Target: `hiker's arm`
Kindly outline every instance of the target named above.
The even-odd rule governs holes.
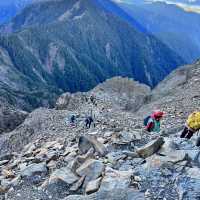
[[[149,122],[151,123],[148,123],[147,127],[147,131],[149,131],[150,132],[153,127],[153,122]]]

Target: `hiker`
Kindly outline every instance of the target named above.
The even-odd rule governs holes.
[[[180,137],[183,138],[185,138],[190,139],[193,135],[195,133],[199,131],[200,129],[200,112],[196,111],[189,115],[189,116],[186,122],[185,127],[182,132]],[[196,144],[196,146],[200,146],[200,141],[199,138]]]
[[[86,116],[85,123],[86,128],[90,128],[92,123],[95,121],[93,120],[92,116],[88,116],[87,118]]]
[[[95,97],[94,95],[91,95],[90,98],[91,103],[94,105],[96,104]]]
[[[149,116],[144,119],[144,124],[146,128],[147,131],[150,132],[155,132],[159,133],[160,131],[160,121],[162,118],[164,114],[162,111],[157,111],[153,112],[151,116]]]
[[[73,113],[73,115],[71,115],[70,120],[70,124],[71,126],[75,126],[76,117]]]

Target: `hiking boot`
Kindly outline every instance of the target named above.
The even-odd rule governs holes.
[[[200,147],[200,137],[198,137],[196,142],[196,146],[199,147]]]

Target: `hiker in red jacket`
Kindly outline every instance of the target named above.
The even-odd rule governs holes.
[[[158,132],[156,133],[160,132],[160,120],[163,118],[164,112],[160,111],[154,111],[152,115],[145,118],[144,121],[144,125],[146,126],[146,130],[149,132]]]

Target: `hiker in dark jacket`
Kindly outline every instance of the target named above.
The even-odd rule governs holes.
[[[71,115],[70,120],[70,125],[71,127],[75,127],[76,125],[76,117],[73,113],[73,115]]]
[[[70,123],[75,123],[76,118],[75,115],[72,115],[70,119]]]
[[[93,105],[97,106],[97,104],[96,97],[92,94],[90,97],[90,101]]]
[[[88,116],[87,118],[86,116],[85,123],[86,128],[90,128],[92,123],[95,121],[93,120],[92,116]]]
[[[154,111],[152,115],[147,117],[146,119],[145,117],[144,124],[146,126],[146,130],[149,132],[155,132],[159,133],[160,131],[160,121],[162,118],[164,114],[162,111]]]

